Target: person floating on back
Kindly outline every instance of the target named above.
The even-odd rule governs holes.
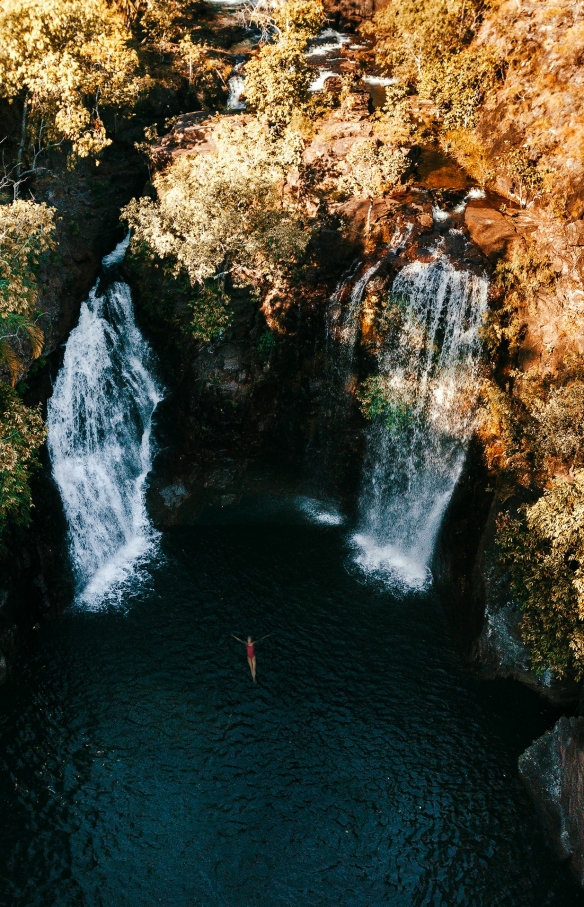
[[[247,658],[254,684],[256,681],[256,658],[254,646],[259,642],[271,635],[270,633],[256,641],[252,641],[252,639],[249,635],[246,642],[233,634],[231,634],[235,639],[246,646]]]

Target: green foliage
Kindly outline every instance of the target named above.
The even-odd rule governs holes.
[[[38,450],[45,439],[46,431],[38,408],[27,408],[22,402],[16,392],[0,381],[0,538],[9,525],[26,526],[30,521],[30,510],[32,505],[30,485],[30,477],[38,466]]]
[[[584,381],[574,380],[560,386],[552,387],[545,400],[535,399],[531,407],[531,414],[534,420],[533,445],[538,457],[545,465],[545,461],[558,461],[567,469],[584,468]]]
[[[360,197],[374,198],[388,192],[398,184],[408,165],[405,153],[400,149],[394,149],[383,143],[378,139],[364,139],[355,143],[351,148],[345,159],[346,173],[339,179],[339,190]]]
[[[294,113],[306,107],[309,99],[309,89],[313,76],[313,70],[309,67],[304,52],[306,43],[304,39],[292,35],[278,41],[276,44],[264,46],[259,52],[246,66],[245,97],[248,108],[255,113],[271,127],[281,127],[290,122]]]
[[[471,129],[461,128],[445,131],[441,138],[442,147],[450,155],[474,178],[481,187],[485,187],[495,176],[495,168],[484,143]]]
[[[17,200],[8,205],[0,205],[0,359],[9,369],[13,383],[17,380],[22,367],[22,356],[25,351],[34,359],[41,355],[44,339],[43,334],[37,323],[35,312],[39,290],[36,276],[41,256],[54,247],[54,209],[29,201]],[[24,340],[29,347],[23,347]]]
[[[303,141],[297,133],[289,132],[275,140],[259,122],[230,121],[219,124],[213,136],[216,148],[214,152],[181,157],[164,173],[154,179],[158,197],[156,202],[149,198],[131,201],[122,214],[133,229],[132,245],[144,243],[153,255],[167,261],[177,274],[184,270],[194,286],[221,274],[228,274],[244,283],[262,279],[273,280],[302,257],[310,238],[310,233],[299,214],[289,206],[282,190],[287,171],[300,163]]]
[[[215,280],[207,281],[195,295],[190,297],[190,305],[192,314],[190,322],[190,331],[195,339],[205,342],[209,342],[219,337],[231,320],[231,312],[229,308],[229,297]]]
[[[497,542],[502,564],[508,571],[512,590],[523,609],[522,635],[531,652],[532,663],[539,673],[550,668],[558,678],[574,675],[578,678],[584,677],[584,472],[577,471],[573,481],[557,480],[533,506],[523,506],[519,520],[503,517],[499,520]]]
[[[242,15],[243,21],[248,25],[253,25],[261,31],[263,41],[267,42],[272,38],[282,39],[292,35],[306,43],[320,31],[325,21],[325,13],[322,3],[317,0],[276,0],[267,4],[262,0],[243,4]]]
[[[225,81],[230,68],[214,57],[211,48],[204,44],[194,43],[188,34],[176,44],[176,49],[186,71],[190,91],[197,99],[203,109],[211,109],[219,107],[225,97]]]
[[[257,113],[260,118],[272,128],[280,129],[291,121],[294,114],[308,109],[310,99],[309,88],[315,73],[308,64],[305,53],[308,42],[321,28],[324,22],[324,12],[322,4],[316,0],[284,0],[271,6],[258,3],[252,7],[251,21],[261,26],[266,38],[275,35],[275,42],[265,44],[256,56],[246,64],[245,96],[248,109]]]
[[[393,84],[386,87],[385,92],[385,103],[381,111],[376,112],[375,119],[374,133],[388,144],[397,146],[410,144],[414,139],[417,128],[411,115],[409,91],[405,86],[398,84]]]
[[[391,0],[388,4],[376,14],[371,22],[364,25],[361,30],[376,37],[376,53],[379,64],[407,83],[415,84],[420,73],[429,62],[456,51],[469,42],[474,32],[482,4],[481,0]]]
[[[500,64],[498,53],[490,49],[464,49],[459,52],[428,59],[422,67],[417,82],[420,96],[431,99],[436,106],[445,130],[468,129],[475,125],[478,109],[487,95],[496,85],[499,79]]]
[[[510,257],[501,259],[498,263],[494,275],[494,285],[504,293],[503,302],[498,308],[491,308],[488,313],[481,334],[492,356],[498,355],[503,346],[511,357],[517,353],[523,336],[525,321],[525,308],[531,304],[540,290],[551,287],[555,281],[557,276],[553,270],[548,256],[538,250],[533,243],[525,242],[515,246]]]
[[[511,187],[511,193],[523,208],[529,207],[537,200],[550,191],[549,178],[554,173],[551,169],[538,166],[529,144],[508,150],[500,159],[504,170],[510,177],[512,182]]]
[[[411,405],[405,398],[400,389],[393,384],[391,379],[383,375],[378,375],[367,378],[363,383],[358,395],[361,411],[368,420],[383,419],[388,430],[405,430],[411,422]]]
[[[377,62],[404,84],[414,86],[420,95],[433,101],[445,128],[449,130],[472,127],[475,123],[478,107],[499,79],[501,66],[498,54],[492,50],[470,50],[468,46],[476,30],[485,3],[480,0],[391,0],[362,30],[375,36]]]
[[[263,362],[267,362],[273,349],[276,347],[276,340],[274,334],[269,330],[265,330],[260,336],[257,342],[257,349],[259,357]]]
[[[100,116],[100,107],[134,105],[142,83],[137,74],[138,56],[129,43],[131,37],[119,15],[101,0],[4,0],[0,5],[0,96],[20,102],[22,113],[22,133],[17,160],[17,181],[20,176],[20,165],[27,154],[33,170],[38,152],[47,145],[69,140],[75,154],[82,157],[96,153],[110,143]]]

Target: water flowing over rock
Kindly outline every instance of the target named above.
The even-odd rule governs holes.
[[[229,93],[226,106],[228,111],[238,111],[245,110],[246,104],[242,97],[245,85],[245,80],[243,76],[238,74],[233,74],[228,81]]]
[[[103,287],[99,279],[82,308],[78,324],[68,340],[63,364],[56,381],[53,395],[48,404],[48,444],[55,480],[60,490],[69,527],[69,547],[79,591],[84,601],[94,603],[114,584],[125,576],[132,566],[149,549],[153,535],[144,505],[144,488],[152,457],[150,436],[153,411],[161,398],[161,390],[152,374],[151,352],[135,323],[130,289],[125,282],[118,280]],[[122,260],[128,243],[127,238],[102,262],[106,274]]]
[[[378,354],[379,373],[376,386],[382,409],[370,429],[360,505],[361,524],[354,538],[357,563],[367,572],[379,572],[398,584],[423,588],[430,580],[429,566],[437,533],[445,510],[463,466],[467,444],[473,430],[480,364],[480,343],[478,334],[487,302],[487,279],[455,268],[445,259],[440,257],[430,262],[415,261],[403,268],[394,281],[386,314],[389,324],[384,342]]]

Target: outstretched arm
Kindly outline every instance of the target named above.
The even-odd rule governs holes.
[[[241,643],[245,645],[246,645],[246,642],[243,640],[239,638],[233,634],[231,634],[233,638],[234,638]]]
[[[259,639],[259,640],[254,641],[253,644],[254,645],[263,640],[264,639],[265,639],[272,635],[273,634],[267,634]]]

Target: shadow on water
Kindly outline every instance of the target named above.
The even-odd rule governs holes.
[[[212,523],[165,534],[159,558],[127,590],[121,606],[97,612],[71,611],[61,623],[43,629],[37,649],[3,691],[0,701],[0,867],[2,907],[227,907],[427,905],[492,907],[573,907],[580,898],[564,867],[555,863],[545,848],[517,776],[516,757],[554,718],[535,696],[513,684],[485,685],[464,674],[448,641],[440,605],[430,594],[397,598],[347,568],[349,553],[340,527],[249,521],[245,525]],[[229,634],[273,635],[258,646],[258,686],[252,685],[243,649]]]

